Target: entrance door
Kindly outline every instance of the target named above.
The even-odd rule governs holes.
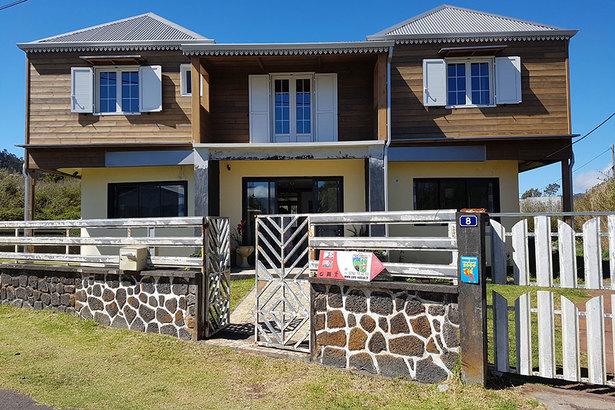
[[[254,244],[255,232],[255,216],[266,214],[295,214],[339,212],[343,212],[343,184],[342,177],[316,177],[312,178],[296,177],[280,177],[276,178],[243,178],[243,217],[246,221],[245,243]],[[334,236],[340,234],[338,226],[322,227],[327,230],[326,234]]]

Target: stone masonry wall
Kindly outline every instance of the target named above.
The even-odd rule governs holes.
[[[338,286],[313,283],[312,328],[314,339],[313,359],[325,365],[343,368],[350,368],[390,377],[404,376],[423,382],[433,383],[443,381],[452,375],[451,370],[457,365],[459,357],[459,316],[455,294],[451,295],[392,289],[379,289],[374,281],[364,286]]]
[[[26,308],[52,310],[66,313],[114,327],[171,335],[186,340],[197,340],[197,306],[198,294],[197,277],[194,272],[178,272],[182,277],[170,276],[175,272],[165,271],[150,271],[139,274],[125,274],[119,271],[89,268],[80,268],[22,265],[9,265],[5,264],[0,267],[0,303]]]

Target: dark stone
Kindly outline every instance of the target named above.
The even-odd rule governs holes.
[[[449,351],[445,351],[440,357],[440,358],[444,364],[447,368],[447,369],[452,370],[459,362],[459,355],[457,352]]]
[[[170,294],[171,292],[171,288],[170,279],[167,277],[160,277],[158,281],[157,287],[158,293],[163,294]]]
[[[145,325],[143,321],[139,318],[137,317],[132,323],[130,326],[130,328],[131,330],[144,332],[145,330]]]
[[[416,375],[415,377],[417,381],[425,383],[438,383],[444,381],[448,378],[448,374],[445,370],[434,363],[432,357],[428,357],[424,359],[417,361],[416,366]]]
[[[0,288],[0,300],[5,300],[6,298],[6,289],[4,288]]]
[[[70,293],[70,294],[74,293],[76,288],[75,287],[74,285],[65,285],[64,288],[64,292],[66,293]]]
[[[17,277],[12,277],[11,280],[11,285],[14,287],[19,287],[19,278]]]
[[[325,327],[325,314],[316,314],[314,317],[314,331],[316,331],[323,330]]]
[[[177,326],[182,327],[185,325],[184,318],[184,316],[181,310],[178,310],[175,314],[175,321],[174,321]]]
[[[411,299],[407,301],[405,310],[407,315],[411,316],[417,314],[425,312],[425,308],[421,301],[420,301],[416,299]]]
[[[28,284],[28,276],[26,275],[20,275],[18,278],[19,282],[19,286],[24,287],[26,287]]]
[[[433,338],[430,338],[427,344],[426,349],[429,353],[439,353],[439,351],[437,347]]]
[[[128,325],[127,320],[120,316],[118,316],[112,321],[111,326],[116,328],[127,329],[128,327]]]
[[[13,306],[20,308],[23,306],[23,301],[21,299],[17,299],[11,302],[12,307]]]
[[[113,280],[108,280],[108,286],[114,289],[118,288],[119,286],[119,280],[115,279]]]
[[[348,350],[361,350],[365,348],[365,344],[367,340],[367,335],[364,331],[359,328],[353,328],[350,332],[348,342]]]
[[[187,308],[187,300],[184,296],[180,296],[178,299],[178,303],[179,309],[186,310]]]
[[[20,287],[15,290],[15,296],[16,298],[24,300],[27,299],[27,292],[25,288],[21,287]]]
[[[316,343],[321,346],[338,346],[342,347],[346,345],[346,334],[344,330],[340,330],[335,332],[323,332],[316,335]]]
[[[153,333],[159,333],[159,327],[157,323],[153,322],[151,323],[149,323],[147,327],[146,332]]]
[[[109,289],[104,289],[102,296],[102,298],[105,302],[109,302],[113,300],[115,296],[113,291]]]
[[[49,287],[47,281],[44,279],[40,279],[38,285],[38,290],[40,290],[42,292],[47,292],[49,291]]]
[[[150,296],[149,299],[149,305],[154,308],[158,306],[158,304],[157,300],[154,296]]]
[[[366,371],[370,373],[376,373],[376,372],[371,356],[367,353],[360,353],[350,356],[349,361],[349,367],[354,368],[360,371]]]
[[[103,325],[109,326],[110,324],[110,319],[105,313],[101,312],[96,312],[94,317],[95,321]]]
[[[432,325],[433,323],[433,325],[435,332],[440,332],[441,328],[440,321],[435,319],[434,318]]]
[[[37,289],[38,283],[38,277],[34,276],[29,276],[27,280],[27,286],[32,289]]]
[[[132,277],[126,276],[121,276],[120,279],[122,287],[129,288],[130,288],[134,287],[136,283],[134,279]]]
[[[163,323],[171,323],[173,320],[173,318],[166,310],[159,308],[156,311],[156,318],[158,322]]]
[[[425,314],[416,318],[410,320],[411,325],[414,332],[415,333],[425,338],[429,338],[432,334],[432,330],[430,325],[429,320]]]
[[[165,302],[165,306],[168,311],[172,314],[174,314],[177,309],[177,300],[174,298],[170,298]]]
[[[445,307],[442,305],[430,305],[428,308],[428,313],[433,316],[443,316],[445,313]]]
[[[163,295],[159,295],[158,300],[158,302],[159,306],[164,306],[165,298]]]
[[[425,343],[415,336],[401,336],[389,340],[389,352],[397,354],[407,356],[416,356],[420,357],[423,356],[425,349]]]
[[[344,350],[332,348],[327,346],[324,350],[322,358],[322,364],[324,365],[337,367],[342,368],[346,368],[346,353]]]
[[[312,289],[313,289],[315,293],[326,293],[326,287],[325,285],[317,284],[312,284]]]
[[[133,288],[127,288],[126,291],[128,296],[132,296],[134,293],[134,292]]]
[[[133,297],[128,297],[127,301],[129,305],[136,309],[138,309],[140,305],[139,301],[137,298]]]
[[[65,313],[66,311],[66,307],[64,306],[59,306],[56,310],[59,312]],[[23,307],[26,307],[26,303],[25,302]]]
[[[449,348],[458,347],[460,343],[459,338],[459,329],[449,323],[445,323],[443,327],[443,332],[442,332],[445,344]]]
[[[326,296],[323,294],[319,294],[314,297],[313,302],[313,306],[315,311],[318,312],[325,312],[326,310]]]
[[[100,299],[93,297],[89,297],[88,299],[88,303],[90,310],[95,311],[102,311],[104,306],[103,307],[103,303]]]
[[[327,314],[327,326],[330,328],[337,328],[344,327],[347,325],[346,324],[342,311],[338,310],[332,310],[334,311],[329,311]]]
[[[188,305],[194,305],[196,302],[196,295],[192,294],[189,294],[188,297]]]
[[[91,312],[87,306],[85,306],[79,311],[79,315],[82,319],[87,320],[92,320],[93,318],[93,316]]]
[[[186,295],[188,291],[188,285],[187,281],[183,278],[173,278],[172,290],[175,295]]]
[[[6,299],[11,300],[13,300],[15,297],[15,291],[13,287],[11,286],[10,286],[6,288],[6,292],[7,294]],[[48,297],[46,298],[50,298],[48,294],[44,294]],[[47,304],[49,303],[48,301]]]
[[[357,323],[356,322],[356,318],[354,314],[348,314],[348,319],[347,317],[348,325],[350,328],[355,327]]]
[[[339,308],[343,307],[343,301],[342,297],[341,290],[338,286],[332,286],[329,288],[328,295],[328,303],[330,307],[335,308]]]
[[[41,301],[38,301],[34,302],[34,309],[37,310],[42,310],[43,308],[43,303]]]
[[[59,294],[64,293],[64,287],[62,283],[57,283],[59,284],[56,284],[55,292],[57,292]]]
[[[102,289],[100,285],[98,284],[97,284],[93,286],[93,290],[92,291],[94,296],[100,297],[102,294]]]
[[[3,273],[1,274],[0,275],[0,284],[5,285],[10,285],[11,283],[11,276],[7,274]]]
[[[369,350],[373,353],[378,353],[386,350],[386,340],[384,336],[381,332],[376,332],[370,339],[368,345]]]
[[[360,324],[362,328],[366,330],[369,334],[370,333],[376,328],[376,324],[375,320],[368,315],[363,315],[360,320]]]
[[[389,327],[388,322],[388,320],[384,317],[379,317],[378,322],[379,327],[385,332],[388,332]]]
[[[127,295],[126,294],[126,290],[122,288],[121,288],[116,291],[116,297],[115,295],[116,303],[117,301],[119,307],[122,308],[126,302]]]
[[[148,298],[147,294],[143,293],[141,293],[138,297],[141,302],[147,304],[148,302]]]
[[[172,336],[177,337],[178,335],[175,326],[168,324],[169,325],[164,325],[160,327],[160,333],[163,334]]]
[[[192,334],[185,329],[181,328],[180,330],[179,328],[178,336],[180,339],[185,340],[187,341],[192,340]]]
[[[127,305],[123,308],[124,315],[129,325],[130,324],[131,324],[135,317],[137,312],[129,306]]]
[[[114,318],[118,313],[119,309],[116,303],[114,302],[113,302],[109,304],[105,308],[111,318]]]
[[[346,310],[357,313],[362,313],[367,312],[367,299],[364,292],[358,289],[354,289],[349,292],[346,297]]]
[[[390,321],[391,331],[392,334],[408,334],[410,330],[405,316],[403,313],[399,313],[393,317]]]
[[[370,311],[377,314],[385,316],[390,315],[393,311],[393,301],[390,294],[383,292],[375,291],[371,293],[370,300]]]
[[[141,305],[139,308],[139,314],[142,319],[147,323],[148,323],[154,319],[155,315],[155,311],[145,305]]]
[[[458,325],[459,325],[460,321],[458,306],[455,304],[451,304],[450,306],[449,304],[448,315],[448,320],[452,323]]]
[[[403,358],[391,356],[392,355],[377,355],[376,358],[380,372],[383,376],[388,377],[410,376],[408,367],[405,362]]]
[[[198,286],[195,284],[189,284],[189,288],[188,293],[191,294],[196,295],[196,294],[198,290]]]
[[[68,294],[64,294],[60,296],[60,305],[67,307],[70,306],[74,306],[74,298],[70,295]],[[72,304],[71,302],[72,300]]]
[[[146,293],[151,294],[153,294],[155,290],[154,279],[154,278],[150,276],[146,276],[141,279],[141,290]]]

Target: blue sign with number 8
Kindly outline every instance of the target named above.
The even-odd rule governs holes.
[[[460,226],[465,227],[472,227],[477,226],[477,216],[473,215],[468,215],[466,216],[461,216],[460,219]]]

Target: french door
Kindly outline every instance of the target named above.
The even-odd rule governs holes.
[[[313,83],[311,75],[277,75],[272,77],[272,83],[274,99],[273,100],[273,118],[274,142],[308,142],[313,141],[313,108],[312,99]]]

